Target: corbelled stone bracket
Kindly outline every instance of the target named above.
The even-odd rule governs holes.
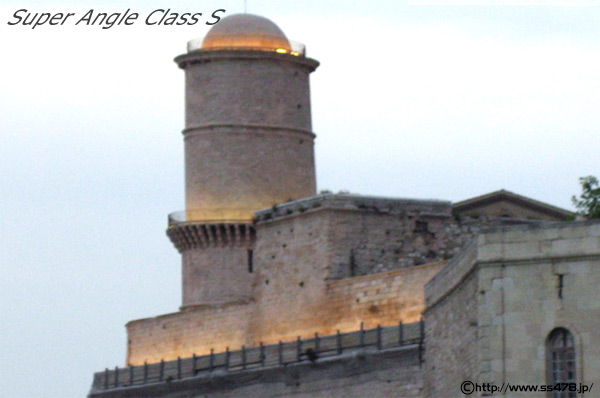
[[[167,234],[174,245],[180,253],[193,248],[219,247],[228,246],[248,246],[253,243],[255,236],[255,229],[253,225],[249,223],[187,223],[171,225],[167,230]]]

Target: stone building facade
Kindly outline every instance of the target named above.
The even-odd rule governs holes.
[[[578,383],[589,386],[600,382],[600,351],[598,347],[600,328],[600,222],[590,221],[536,226],[524,226],[504,228],[477,237],[458,257],[453,260],[425,285],[426,308],[424,312],[426,323],[425,397],[452,396],[447,391],[460,391],[460,383],[466,380],[500,386],[505,383],[516,385],[550,385],[557,381],[552,372],[558,363],[570,379],[560,381]],[[561,332],[568,343],[569,358],[556,358],[553,354],[552,337]],[[547,396],[542,393],[510,392],[506,396]],[[589,396],[598,395],[592,391]]]
[[[564,223],[570,212],[503,190],[453,204],[447,201],[386,198],[347,194],[316,194],[308,78],[319,62],[305,57],[304,48],[293,46],[277,26],[265,18],[245,14],[226,17],[210,31],[200,47],[193,46],[175,61],[186,72],[186,126],[184,130],[186,181],[186,209],[170,216],[167,234],[182,256],[182,304],[178,312],[129,322],[126,368],[96,373],[90,397],[379,396],[426,397],[460,396],[461,381],[498,383],[544,383],[557,378],[548,368],[557,334],[574,347],[562,351],[577,383],[591,383],[598,379],[598,322],[600,263],[600,223],[588,222]]]

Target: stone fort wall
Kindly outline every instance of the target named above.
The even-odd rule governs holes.
[[[445,263],[434,263],[414,268],[398,270],[385,273],[323,283],[319,289],[308,287],[290,298],[272,296],[267,300],[218,306],[199,307],[167,315],[134,321],[127,324],[128,336],[128,365],[138,365],[166,360],[209,354],[212,347],[215,352],[222,352],[228,349],[239,349],[243,346],[257,346],[261,343],[274,344],[280,341],[292,341],[298,337],[305,338],[313,337],[316,331],[320,335],[335,334],[337,330],[348,332],[359,330],[362,321],[365,328],[396,325],[400,321],[407,323],[419,320],[424,301],[422,287]],[[293,300],[313,305],[300,323],[298,313],[292,305]]]
[[[252,281],[247,299],[226,304],[197,306],[178,313],[128,323],[128,364],[138,364],[207,353],[213,348],[216,352],[247,346],[309,337],[315,334],[334,334],[337,330],[346,331],[357,330],[363,322],[366,327],[418,321],[425,304],[423,286],[443,266],[443,259],[454,255],[469,238],[488,226],[515,220],[473,219],[460,220],[452,216],[450,202],[405,200],[338,195],[325,195],[279,205],[256,213],[252,271],[242,263],[239,272],[247,276],[238,280]]]
[[[282,225],[293,223],[295,218],[304,219],[315,213],[323,218],[321,226],[301,236],[298,232],[287,234],[287,240],[281,239],[281,246],[264,244],[276,257],[292,241],[300,241],[293,244],[312,243],[318,237],[323,240],[319,249],[329,264],[325,278],[332,280],[384,272],[449,259],[456,255],[466,243],[479,233],[501,226],[520,224],[539,224],[543,222],[537,220],[482,216],[475,217],[453,214],[451,202],[435,200],[394,199],[346,194],[327,194],[281,204],[256,212],[257,229],[264,241],[275,236],[265,234],[266,226],[278,222]],[[299,252],[298,255],[313,256],[309,249],[308,253]],[[261,252],[264,246],[257,246],[257,251]],[[283,228],[277,234],[286,234]]]
[[[477,255],[477,241],[472,241],[466,248],[425,285],[426,309],[424,313],[425,325],[425,344],[427,348],[425,366],[424,392],[426,397],[456,396],[460,395],[460,384],[466,380],[477,381],[478,367],[478,352],[477,303],[478,283],[473,268]]]

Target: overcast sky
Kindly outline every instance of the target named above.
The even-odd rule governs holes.
[[[186,50],[186,41],[206,34],[207,26],[147,26],[142,21],[149,12],[163,7],[179,13],[227,9],[225,15],[243,11],[243,1],[23,1],[8,0],[0,8],[0,106],[1,268],[0,291],[0,389],[2,397],[85,397],[95,371],[125,363],[127,321],[176,311],[180,303],[180,257],[165,235],[167,213],[183,209],[183,73],[171,60]],[[397,197],[461,200],[502,188],[571,210],[570,197],[579,191],[578,177],[600,173],[600,7],[477,6],[410,6],[400,1],[301,1],[249,0],[248,11],[269,17],[279,25],[290,39],[306,43],[309,55],[322,63],[311,79],[318,189]],[[92,8],[99,12],[138,12],[142,17],[133,25],[102,29],[98,26],[73,26],[73,21],[61,26],[8,26],[14,12],[22,8],[35,12],[73,12],[79,17]]]

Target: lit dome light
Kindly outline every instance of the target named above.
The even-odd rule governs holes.
[[[296,51],[294,51],[288,39],[279,27],[267,18],[250,14],[235,14],[224,18],[209,30],[202,43],[201,50],[230,50],[245,49],[265,51],[274,51],[281,54],[301,55]]]

